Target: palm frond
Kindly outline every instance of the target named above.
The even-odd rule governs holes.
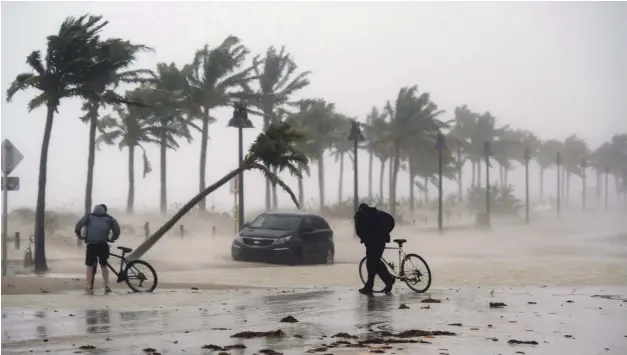
[[[269,180],[273,185],[277,185],[280,187],[289,195],[291,199],[298,209],[301,208],[299,204],[296,196],[289,186],[268,168],[262,164],[258,163],[254,163],[251,165],[251,169],[257,170],[261,171],[268,181]]]

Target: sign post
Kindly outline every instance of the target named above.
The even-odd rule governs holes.
[[[10,173],[16,168],[23,159],[23,155],[19,151],[8,139],[2,140],[2,200],[2,253],[2,276],[7,276],[8,265],[7,248],[8,228],[7,224],[8,218],[8,190],[16,191],[19,190],[19,178],[9,177]]]

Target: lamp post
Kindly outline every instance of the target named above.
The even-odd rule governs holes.
[[[353,148],[354,158],[353,162],[354,172],[354,197],[353,195],[354,203],[354,213],[356,213],[358,209],[359,204],[358,189],[358,143],[365,140],[359,124],[354,118],[351,122],[351,126],[348,138],[349,141],[353,141]]]
[[[490,162],[491,146],[490,142],[484,142],[484,151],[486,167],[486,226],[489,227],[491,226],[490,209],[490,185],[489,172]]]
[[[560,212],[561,206],[561,186],[560,181],[561,183],[560,175],[561,159],[561,155],[558,151],[557,154],[556,158],[557,176],[557,202],[556,200],[557,208],[557,216],[560,217],[561,211]]]
[[[604,186],[605,192],[604,190],[605,198],[605,210],[607,213],[608,209],[608,205],[609,203],[608,196],[608,192],[609,172],[609,166],[607,165],[606,164],[604,168],[605,180]]]
[[[443,164],[443,153],[446,148],[445,142],[445,138],[442,132],[438,132],[436,138],[436,143],[435,147],[438,151],[438,230],[441,232],[443,229],[443,189],[442,185],[443,179],[442,180]]]
[[[524,152],[525,168],[525,219],[527,224],[531,223],[530,222],[530,217],[529,184],[529,165],[530,157],[529,148],[526,147]]]
[[[238,129],[239,150],[238,159],[240,166],[243,162],[243,128],[253,128],[252,122],[248,119],[247,108],[243,103],[238,102],[234,104],[233,116],[229,121],[227,127],[234,127]],[[244,222],[244,172],[241,172],[238,177],[238,202],[237,225],[240,231]]]
[[[586,177],[587,162],[585,158],[582,158],[581,164],[582,174],[582,211],[584,211],[585,213],[586,207]]]

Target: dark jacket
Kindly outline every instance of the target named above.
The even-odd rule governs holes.
[[[367,206],[361,206],[356,213],[354,217],[354,222],[357,236],[358,235],[363,244],[386,243],[390,242],[390,235],[385,230],[381,222],[379,211],[375,208]]]
[[[82,229],[85,228],[85,241],[88,243],[106,243],[109,237],[109,233],[112,232],[112,239],[114,240],[118,239],[120,232],[120,227],[117,221],[111,216],[106,213],[104,208],[100,205],[94,207],[93,213],[84,215],[77,223],[75,227],[75,233],[80,238]]]

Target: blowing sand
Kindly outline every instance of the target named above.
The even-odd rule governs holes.
[[[464,286],[578,285],[627,284],[627,222],[618,215],[596,215],[591,213],[586,215],[574,214],[559,221],[553,216],[534,216],[534,222],[531,226],[496,220],[491,230],[455,228],[440,235],[434,232],[431,225],[397,226],[393,237],[408,239],[404,251],[418,253],[426,259],[433,273],[433,287]],[[142,258],[152,264],[159,274],[159,288],[174,288],[225,289],[255,287],[359,286],[358,263],[364,254],[363,246],[353,237],[351,222],[331,220],[335,235],[335,265],[289,266],[232,261],[229,248],[233,238],[229,221],[208,221],[190,217],[184,220],[186,235],[181,239],[177,226]],[[10,276],[2,279],[2,294],[56,293],[84,288],[84,249],[76,247],[71,226],[48,238],[46,248],[50,273],[44,277],[26,276]],[[112,248],[121,245],[134,248],[143,241],[141,234],[142,218],[120,216],[121,223],[127,226],[127,231]],[[9,259],[19,260],[23,257],[24,246],[19,252],[10,247]],[[456,227],[470,224],[469,219],[449,222]],[[397,256],[394,251],[386,251],[386,259],[396,260]],[[211,231],[214,224],[218,232],[214,235]],[[102,282],[98,275],[96,286]],[[152,221],[155,229],[159,221]],[[117,288],[127,288],[123,283]]]

